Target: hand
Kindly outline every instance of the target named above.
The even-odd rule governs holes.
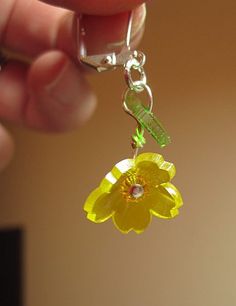
[[[76,33],[76,13],[90,14],[83,17],[86,25],[86,37],[90,52],[95,53],[114,50],[120,48],[125,37],[128,18],[128,11],[135,8],[133,27],[133,39],[136,44],[141,37],[145,16],[145,6],[140,6],[143,0],[67,0],[47,0],[48,4],[35,0],[0,0],[0,45],[9,55],[9,59],[0,72],[0,118],[29,127],[46,131],[59,132],[72,129],[88,119],[94,110],[96,99],[89,86],[84,76],[84,71],[77,62]],[[10,136],[0,124],[0,169],[4,168],[11,158],[14,145]],[[51,5],[57,5],[65,8],[56,7]]]

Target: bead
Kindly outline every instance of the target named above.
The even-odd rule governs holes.
[[[142,185],[138,184],[133,184],[135,185],[131,186],[130,192],[131,196],[135,198],[136,199],[137,199],[143,196],[144,193],[144,189]]]

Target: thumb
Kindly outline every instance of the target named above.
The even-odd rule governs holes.
[[[83,75],[71,60],[62,51],[50,51],[40,56],[31,66],[28,76],[28,84],[30,95],[30,97],[25,110],[25,120],[27,125],[34,128],[57,132],[70,130],[76,127],[88,119],[95,109],[96,99]]]

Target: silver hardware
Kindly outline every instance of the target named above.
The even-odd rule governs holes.
[[[86,30],[82,26],[82,14],[78,19],[78,27],[77,25],[78,33],[78,47],[79,53],[78,55],[80,62],[87,65],[92,68],[96,69],[99,72],[107,71],[116,69],[118,67],[125,67],[128,62],[133,59],[137,60],[132,62],[134,64],[129,69],[137,67],[138,69],[144,65],[145,60],[145,56],[142,52],[138,51],[131,51],[130,43],[131,39],[132,26],[133,14],[134,13],[130,12],[128,23],[126,36],[125,45],[120,53],[116,54],[115,52],[105,54],[93,55],[87,55],[87,52],[84,41],[84,38],[86,34]]]
[[[154,101],[152,92],[150,87],[147,84],[143,86],[143,90],[145,90],[147,94],[148,100],[147,109],[151,112],[152,112]],[[133,90],[134,89],[128,88],[127,88],[123,95],[123,107],[125,111],[126,112],[130,115],[136,120],[136,119],[133,114],[133,113],[129,108],[126,103],[126,99],[129,92]],[[137,94],[139,93],[138,91]]]
[[[147,93],[147,100],[148,104],[147,107],[151,113],[153,106],[153,99],[152,92],[150,88],[147,84],[147,78],[143,67],[145,63],[146,58],[144,53],[136,50],[132,51],[130,46],[132,30],[133,12],[130,12],[129,18],[128,20],[126,37],[124,46],[120,53],[117,54],[114,52],[104,54],[94,55],[87,55],[84,40],[84,36],[86,35],[86,31],[83,27],[81,22],[81,28],[78,26],[79,33],[78,38],[81,40],[78,42],[79,54],[79,60],[83,63],[95,69],[99,72],[107,71],[116,69],[118,67],[123,67],[125,79],[128,87],[124,94],[123,99],[124,102],[123,105],[125,112],[132,116],[137,122],[137,129],[139,134],[142,135],[144,134],[144,130],[132,111],[125,102],[127,95],[130,91],[134,91],[138,94],[143,91]],[[131,144],[135,150],[134,155],[134,159],[137,155],[140,147],[133,141]],[[136,70],[138,73],[138,79],[134,79],[133,74]],[[79,18],[80,23],[82,17]],[[144,141],[145,144],[145,138]]]
[[[133,12],[131,11],[129,15],[127,30],[126,37],[126,44],[125,48],[128,50],[130,50],[130,46],[131,38],[132,30],[133,16]]]
[[[129,107],[126,102],[127,95],[132,91],[136,92],[137,96],[141,91],[139,90],[132,89],[128,87],[124,93],[123,98],[123,108],[125,112],[134,118],[137,123],[137,128],[140,134],[144,135],[144,128],[143,128],[133,112]],[[147,106],[145,106],[149,111],[151,113],[153,108],[153,104],[154,102],[152,92],[150,87],[146,84],[142,84],[142,91],[144,90],[146,91],[147,95]],[[136,158],[140,148],[141,147],[137,146],[137,143],[133,141],[133,135],[131,145],[134,150],[134,153],[133,158]],[[144,140],[144,145],[145,143],[145,138]]]
[[[143,67],[144,62],[145,60],[141,62],[142,65],[140,65],[140,62],[138,62],[136,58],[132,58],[125,64],[125,68],[124,73],[126,82],[129,88],[138,92],[139,92],[143,91],[144,87],[147,83],[147,79],[145,71]],[[134,70],[138,71],[140,75],[140,79],[134,81],[132,75],[132,70]]]
[[[127,52],[122,52],[118,54],[112,53],[103,54],[99,55],[86,56],[81,58],[80,61],[85,64],[95,69],[99,72],[100,72],[117,69],[115,68],[120,67],[124,67],[125,64],[131,59],[135,57],[135,51],[125,51]]]

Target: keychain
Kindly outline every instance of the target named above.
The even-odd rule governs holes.
[[[94,68],[99,72],[115,69],[119,67],[123,68],[126,82],[128,86],[123,95],[123,106],[125,111],[137,121],[137,127],[135,133],[132,137],[132,146],[134,150],[134,155],[132,158],[123,160],[117,163],[101,182],[98,188],[92,191],[85,203],[84,208],[90,221],[97,223],[101,223],[111,218],[115,226],[123,233],[127,233],[132,230],[138,233],[143,232],[151,221],[152,216],[167,219],[174,218],[179,212],[179,208],[183,205],[181,195],[174,185],[170,182],[175,174],[175,167],[173,163],[165,161],[161,155],[157,153],[144,153],[138,154],[140,148],[144,146],[146,141],[143,133],[147,131],[162,148],[170,143],[170,138],[167,133],[162,124],[152,112],[153,104],[153,98],[151,89],[147,84],[147,78],[144,70],[145,56],[143,52],[139,51],[132,51],[130,46],[132,23],[132,11],[129,16],[125,46],[119,54],[113,53],[87,56],[84,42],[81,37],[86,34],[84,29],[79,28],[80,38],[80,47],[82,46],[79,56],[82,63]],[[132,74],[135,70],[141,77],[137,80],[133,79]],[[143,98],[144,93],[147,98]]]

